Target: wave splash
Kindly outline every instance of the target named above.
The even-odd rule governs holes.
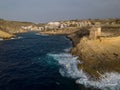
[[[95,81],[89,80],[89,76],[81,70],[78,70],[77,66],[80,62],[81,63],[78,59],[77,61],[77,57],[73,57],[71,54],[65,53],[62,53],[58,54],[47,54],[52,57],[56,60],[57,60],[57,61],[61,67],[60,67],[59,71],[61,75],[65,77],[69,77],[75,79],[77,84],[81,84],[87,87],[90,87],[99,88],[103,90],[120,90],[120,74],[116,73],[107,73],[103,75],[102,74],[101,80],[97,81]]]
[[[36,35],[45,36],[50,36],[47,34],[36,33]]]
[[[11,40],[16,39],[20,39],[24,37],[18,36],[20,37],[11,38]]]

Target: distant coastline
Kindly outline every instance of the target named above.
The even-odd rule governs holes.
[[[24,22],[14,21],[10,21],[2,19],[0,19],[0,38],[4,40],[5,39],[9,39],[14,38],[18,35],[15,34],[22,33],[23,33],[31,31],[40,31],[38,29],[39,25],[37,25],[31,22]]]

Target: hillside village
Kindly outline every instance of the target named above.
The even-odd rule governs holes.
[[[35,30],[43,31],[58,30],[72,27],[79,28],[87,27],[92,26],[115,26],[120,25],[120,19],[95,19],[97,20],[92,19],[94,20],[90,19],[88,20],[74,20],[62,21],[58,21],[50,22],[46,23],[41,26],[32,26],[34,25],[26,26],[22,26],[21,28],[28,30],[34,31]]]
[[[21,26],[21,28],[28,30],[35,31],[33,30],[44,31],[56,30],[63,29],[71,27],[82,27],[91,26],[92,25],[90,21],[88,20],[77,21],[73,20],[74,21],[70,20],[72,21],[61,21],[49,22],[45,24],[42,26],[31,26],[33,25],[27,26]]]
[[[88,29],[89,31],[90,36],[89,37],[94,39],[101,36],[102,37],[117,36],[119,36],[120,34],[120,19],[93,19],[95,20],[90,19],[88,20],[72,20],[66,21],[54,22],[50,22],[41,27],[39,27],[42,34],[70,34],[82,29]]]

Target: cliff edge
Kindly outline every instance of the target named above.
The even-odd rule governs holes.
[[[13,37],[15,37],[15,35],[7,33],[8,32],[0,31],[0,38],[5,39],[9,39]]]
[[[71,51],[72,54],[76,56],[79,56],[79,58],[82,63],[77,66],[81,69],[82,69],[94,79],[95,79],[95,80],[100,78],[100,76],[106,72],[120,72],[120,36],[116,37],[102,37],[98,39],[92,40],[91,40],[87,37],[81,37],[83,38],[79,39],[79,43],[75,45],[75,46]]]
[[[9,39],[16,36],[17,33],[24,33],[30,31],[29,29],[24,29],[23,27],[37,26],[38,25],[30,22],[24,22],[16,21],[12,21],[1,19],[0,20],[0,38],[3,39]],[[33,29],[33,31],[34,31],[34,30]]]

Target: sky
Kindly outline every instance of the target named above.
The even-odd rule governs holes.
[[[120,18],[120,0],[0,0],[0,18],[10,20],[23,21],[27,21],[39,23],[44,22],[57,21],[64,20],[79,19],[100,18]]]

